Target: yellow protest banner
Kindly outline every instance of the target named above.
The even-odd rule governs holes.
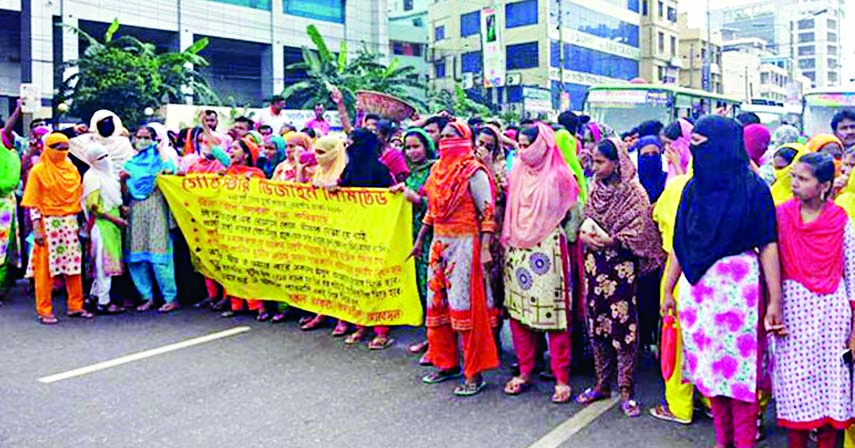
[[[275,182],[242,176],[189,175],[185,176],[160,176],[157,182],[189,245],[194,266],[199,272],[223,285],[229,295],[245,299],[283,301],[305,310],[338,318],[361,325],[421,325],[422,311],[416,286],[413,259],[407,259],[412,239],[412,209],[403,196],[376,189],[343,189],[335,193],[303,184]]]

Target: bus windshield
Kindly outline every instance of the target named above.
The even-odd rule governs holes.
[[[649,120],[657,120],[666,124],[671,121],[671,108],[669,104],[671,100],[668,92],[651,90],[618,90],[604,89],[602,90],[589,90],[586,102],[586,111],[593,121],[609,125],[618,133],[628,131],[642,122]]]
[[[830,123],[835,113],[844,108],[851,108],[855,107],[855,91],[851,92],[821,93],[807,93],[804,98],[805,103],[803,121],[803,130],[805,135],[813,135],[831,132]]]

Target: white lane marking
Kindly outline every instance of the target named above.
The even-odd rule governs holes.
[[[252,327],[244,326],[240,326],[223,331],[148,350],[101,362],[91,365],[44,377],[38,379],[40,383],[48,384],[85,375],[110,368],[137,361],[151,357],[186,348],[243,333],[249,331]]]
[[[593,403],[587,406],[564,422],[557,426],[551,431],[530,446],[529,448],[557,448],[591,423],[604,413],[616,405],[619,401],[618,396],[614,398]]]

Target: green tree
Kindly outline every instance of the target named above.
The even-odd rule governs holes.
[[[491,116],[492,112],[489,107],[474,100],[468,96],[460,85],[455,85],[453,92],[443,89],[431,91],[429,99],[430,109],[431,112],[437,112],[441,110],[447,110],[456,116],[471,116],[475,115],[484,117]]]
[[[289,65],[286,70],[303,70],[308,75],[306,79],[286,87],[282,94],[285,98],[300,104],[302,108],[309,108],[318,101],[332,106],[330,98],[331,87],[337,87],[340,91],[352,116],[355,110],[355,93],[360,90],[373,90],[398,97],[419,109],[425,110],[427,106],[423,96],[413,94],[412,89],[424,89],[424,83],[414,79],[415,68],[401,65],[400,59],[395,58],[387,65],[380,63],[381,55],[371,52],[364,48],[359,50],[354,58],[349,60],[346,42],[342,39],[337,56],[330,50],[320,33],[314,25],[308,25],[307,33],[314,45],[314,50],[307,47],[302,48],[303,61]]]
[[[209,44],[207,38],[200,39],[183,51],[158,53],[154,44],[142,41],[130,36],[114,37],[120,26],[118,20],[114,20],[108,28],[101,42],[78,28],[65,25],[87,41],[88,45],[79,59],[65,64],[61,69],[76,68],[76,73],[63,80],[54,104],[55,114],[66,109],[59,104],[70,105],[69,114],[76,117],[87,118],[100,108],[114,111],[127,127],[135,127],[147,120],[145,108],[157,109],[166,102],[183,102],[186,94],[191,91],[197,103],[217,105],[221,104],[218,96],[210,87],[206,79],[196,68],[209,65],[207,60],[198,54]]]

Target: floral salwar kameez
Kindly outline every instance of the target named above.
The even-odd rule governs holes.
[[[588,251],[585,260],[587,311],[587,317],[594,358],[599,390],[610,390],[610,380],[617,376],[618,386],[632,394],[637,360],[638,346],[637,284],[638,266],[637,258],[629,250],[619,247],[606,249],[599,251]]]
[[[432,227],[434,233],[430,251],[426,322],[429,347],[426,358],[441,371],[449,371],[459,367],[458,334],[463,341],[463,372],[467,379],[476,379],[481,372],[498,367],[498,357],[491,329],[497,321],[498,314],[493,305],[481,260],[481,238],[483,233],[493,233],[495,229],[492,189],[484,167],[472,157],[471,140],[467,138],[446,138],[440,142],[440,161],[433,166],[426,188],[429,206],[423,223]]]
[[[0,142],[0,282],[0,298],[7,285],[7,276],[10,268],[20,268],[20,259],[18,251],[19,232],[17,222],[17,211],[16,190],[19,185],[21,176],[21,163],[18,155],[13,148],[7,148]]]
[[[505,306],[511,322],[511,332],[515,351],[520,363],[520,371],[528,377],[535,367],[537,332],[546,332],[552,371],[560,384],[568,384],[571,345],[570,330],[570,309],[572,290],[567,242],[560,227],[533,248],[522,248],[508,247],[505,265]]]

